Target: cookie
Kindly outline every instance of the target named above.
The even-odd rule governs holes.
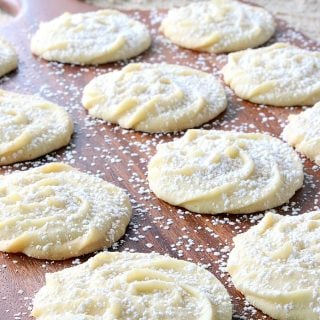
[[[31,160],[58,149],[68,144],[71,138],[73,131],[73,123],[69,115],[62,107],[35,96],[18,94],[2,90],[0,90],[0,165],[4,165],[22,161]]]
[[[54,273],[46,274],[46,285],[35,295],[32,314],[38,320],[55,319],[90,319],[145,320],[149,319],[158,320],[169,319],[182,320],[187,319],[191,320],[202,319],[231,320],[232,314],[232,308],[227,291],[219,281],[209,272],[193,263],[156,254],[151,254],[119,252],[103,252],[93,257],[83,264]]]
[[[298,115],[290,115],[288,118],[289,122],[287,126],[283,129],[283,135],[284,139],[298,151],[305,155],[312,160],[318,165],[320,165],[320,102],[303,112]]]
[[[151,37],[145,25],[116,10],[99,10],[97,11],[73,14],[66,13],[50,21],[40,24],[39,28],[33,36],[31,40],[31,51],[46,60],[84,65],[87,64],[101,64],[130,58],[138,55],[148,49],[151,43]]]
[[[157,197],[173,205],[185,208],[193,212],[213,214],[224,213],[251,213],[264,210],[278,206],[288,201],[293,195],[297,189],[301,188],[303,180],[303,170],[301,162],[298,156],[291,147],[279,140],[268,135],[255,133],[244,133],[229,131],[207,130],[188,130],[183,137],[172,142],[157,145],[157,152],[151,159],[148,166],[148,177],[150,189],[154,192]]]
[[[94,78],[84,89],[82,103],[92,116],[117,124],[124,128],[130,128],[141,131],[150,132],[167,132],[181,130],[198,126],[212,119],[225,110],[227,101],[224,89],[217,79],[210,74],[183,66],[164,64],[135,63],[128,65],[119,71],[114,71]]]
[[[275,23],[273,17],[265,9],[230,0],[211,0],[213,1],[195,2],[187,6],[169,10],[167,17],[162,22],[160,29],[164,34],[168,38],[174,43],[182,47],[199,51],[214,53],[230,52],[255,47],[264,43],[272,36],[275,31]]]
[[[97,177],[83,173],[63,163],[52,163],[40,167],[14,173],[0,177],[0,250],[6,252],[21,252],[34,258],[60,260],[78,256],[106,247],[110,246],[123,235],[131,217],[131,208],[128,196],[123,190]]]
[[[243,293],[248,301],[268,315],[275,319],[282,320],[319,320],[320,300],[320,294],[319,290],[320,282],[320,211],[294,216],[283,216],[273,213],[269,213],[255,226],[234,238],[235,247],[230,254],[227,270],[231,275],[235,287]]]
[[[225,82],[235,91],[236,95],[243,99],[256,103],[274,106],[283,106],[312,105],[320,100],[320,52],[314,52],[285,43],[277,43],[270,46],[257,49],[250,49],[228,55],[228,62],[222,70]]]
[[[1,77],[10,72],[16,69],[18,64],[18,56],[15,50],[10,43],[9,43],[4,39],[0,37],[0,77]]]

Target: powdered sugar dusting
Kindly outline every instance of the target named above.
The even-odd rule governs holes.
[[[138,133],[88,117],[81,103],[82,88],[95,76],[123,67],[128,61],[96,67],[81,67],[61,64],[53,62],[49,63],[34,58],[29,51],[26,39],[36,31],[38,20],[34,25],[20,31],[12,41],[21,57],[21,67],[18,74],[2,80],[2,87],[8,90],[28,94],[37,94],[66,108],[75,121],[75,133],[69,146],[32,162],[19,163],[11,166],[2,166],[1,171],[7,173],[20,169],[25,170],[30,167],[35,167],[50,161],[64,161],[85,172],[89,172],[121,187],[129,189],[134,211],[126,236],[115,244],[113,250],[167,253],[171,255],[202,264],[215,274],[227,287],[233,298],[235,319],[267,319],[261,313],[244,301],[231,284],[225,269],[227,257],[233,245],[230,234],[236,235],[245,231],[251,226],[257,224],[263,213],[245,216],[220,215],[215,217],[191,214],[186,210],[170,206],[158,200],[150,190],[146,179],[147,163],[155,151],[157,143],[172,141],[176,138],[181,137],[182,133],[166,134],[148,134]],[[241,130],[247,132],[265,132],[278,137],[287,119],[288,114],[300,112],[293,108],[280,109],[253,105],[239,99],[227,87],[228,105],[227,111],[213,121],[202,126],[203,129]],[[217,56],[180,49],[173,45],[158,32],[159,23],[166,13],[155,11],[145,14],[137,12],[130,14],[136,19],[149,25],[153,40],[153,45],[149,51],[129,62],[161,62],[182,64],[220,76],[220,70],[226,61],[226,55]],[[16,291],[25,291],[15,301],[16,307],[12,307],[5,281],[0,291],[1,304],[6,311],[5,315],[9,319],[14,319],[14,314],[24,320],[29,318],[31,300],[34,294],[35,282],[31,274],[27,278],[29,260],[23,256],[1,254],[0,263],[0,279],[8,279],[13,269],[15,278],[22,279]],[[303,158],[305,165],[305,177],[303,189],[289,202],[276,211],[284,214],[299,214],[320,207],[320,173],[311,162]],[[312,50],[320,50],[320,46],[291,29],[287,29],[283,23],[278,22],[278,30],[270,43],[277,41],[287,41]],[[32,265],[36,267],[39,274],[56,271],[72,264],[72,260],[63,263],[32,260]],[[147,248],[146,243],[153,243],[153,248]],[[88,257],[81,257],[80,261],[85,261]],[[79,258],[73,262],[79,264]],[[37,289],[43,284],[38,283]]]

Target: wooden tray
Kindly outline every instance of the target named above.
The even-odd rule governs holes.
[[[10,25],[0,30],[1,34],[11,41],[17,49],[20,58],[19,69],[1,81],[1,88],[27,94],[38,94],[65,107],[71,113],[75,123],[75,133],[69,146],[35,161],[2,167],[1,173],[34,166],[53,161],[65,161],[84,171],[96,173],[105,179],[129,190],[134,208],[134,216],[125,236],[114,249],[147,252],[154,251],[203,264],[224,283],[232,297],[234,310],[234,319],[270,319],[246,303],[241,295],[232,285],[228,276],[223,270],[232,244],[233,236],[246,230],[262,218],[263,214],[247,215],[222,215],[216,216],[191,214],[155,198],[148,188],[146,177],[146,168],[148,160],[154,153],[156,144],[165,141],[169,141],[182,134],[144,134],[126,130],[88,117],[80,102],[82,89],[94,76],[124,66],[124,62],[94,67],[83,67],[46,62],[33,56],[29,49],[29,37],[36,29],[39,22],[48,20],[66,11],[75,12],[83,12],[97,9],[78,0],[58,0],[52,1],[36,0],[12,1],[0,1],[0,6],[18,15]],[[32,300],[35,294],[44,283],[45,272],[53,272],[71,266],[80,260],[72,259],[61,262],[53,262],[29,258],[21,254],[0,254],[0,319],[29,319]],[[288,114],[300,112],[302,108],[280,108],[259,106],[240,100],[227,88],[229,102],[227,111],[215,120],[202,127],[206,129],[235,129],[250,132],[267,132],[279,136]],[[153,37],[153,47],[144,54],[130,61],[166,62],[183,64],[219,75],[219,71],[226,61],[226,55],[201,54],[179,48],[171,44],[158,33],[159,22],[164,15],[165,11],[128,11],[128,14],[144,22],[150,27]],[[285,214],[300,213],[317,208],[320,191],[320,173],[319,168],[306,159],[305,164],[305,185],[291,200],[288,204],[276,210]],[[290,28],[282,21],[278,20],[277,32],[270,42],[285,41],[313,50],[320,50],[320,45],[308,39],[302,34]],[[85,262],[91,255],[79,258]]]

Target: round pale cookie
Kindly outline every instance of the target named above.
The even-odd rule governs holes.
[[[277,106],[311,105],[320,100],[320,52],[314,52],[299,48],[289,44],[283,43],[277,43],[267,47],[256,49],[250,49],[228,55],[228,62],[222,70],[225,82],[232,88],[239,97],[255,103]]]
[[[98,320],[102,319],[133,320],[161,320],[165,319],[186,320],[231,320],[232,314],[232,307],[228,293],[221,283],[209,271],[192,263],[157,254],[153,254],[118,252],[104,252],[98,254],[83,264],[54,273],[46,274],[46,285],[37,293],[33,302],[33,308],[32,315],[38,320],[69,319]]]
[[[215,77],[207,73],[183,66],[166,64],[158,64],[138,63],[128,65],[119,71],[115,71],[94,78],[84,89],[82,101],[85,108],[89,110],[89,114],[98,118],[118,124],[122,127],[148,132],[170,132],[198,126],[212,119],[225,110],[227,103],[225,92],[223,87]]]
[[[303,168],[299,158],[292,148],[278,139],[264,134],[252,133],[240,133],[231,131],[203,130],[188,130],[186,134],[181,138],[172,142],[157,145],[157,152],[150,161],[148,168],[148,177],[151,190],[160,198],[173,205],[183,207],[193,212],[213,214],[226,213],[251,213],[264,210],[278,206],[289,200],[302,185],[303,179]]]
[[[15,50],[11,45],[11,44],[1,37],[0,38],[0,77],[16,69],[18,64],[18,58],[17,54]]]
[[[298,115],[290,115],[288,118],[289,122],[287,126],[283,129],[283,136],[286,141],[291,145],[295,147],[298,151],[302,153],[312,160],[318,165],[320,165],[320,102],[311,108],[303,112]]]
[[[275,319],[284,320],[318,320],[320,307],[320,211],[296,216],[282,216],[277,214],[269,213],[255,226],[234,238],[235,247],[230,254],[227,269],[236,288],[243,293],[249,302]]]
[[[273,17],[265,9],[230,0],[213,0],[204,2],[194,2],[187,6],[170,10],[167,16],[162,22],[160,29],[166,37],[179,46],[199,51],[218,53],[236,51],[248,48],[255,47],[264,43],[272,36],[275,31],[275,23]]]
[[[72,14],[66,13],[48,22],[42,23],[37,31],[31,39],[31,51],[35,54],[49,61],[57,61],[65,63],[84,64],[101,64],[114,61],[126,59],[136,56],[148,49],[151,43],[151,37],[145,25],[116,10],[100,10],[91,12]]]
[[[29,256],[42,259],[51,259],[60,260],[82,255],[111,245],[123,235],[131,217],[131,208],[128,196],[123,190],[97,177],[83,173],[63,163],[52,163],[40,167],[0,177],[0,250],[6,252],[22,252]]]
[[[73,123],[69,115],[62,107],[35,96],[18,94],[6,91],[0,90],[0,165],[3,165],[28,160],[34,159],[69,144],[73,130]]]

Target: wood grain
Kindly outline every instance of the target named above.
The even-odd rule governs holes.
[[[130,131],[89,118],[80,103],[82,88],[97,74],[120,68],[125,62],[104,65],[97,67],[83,67],[46,62],[33,56],[29,49],[29,37],[36,29],[39,21],[48,20],[66,11],[75,12],[85,12],[96,8],[76,0],[57,0],[53,1],[30,0],[19,3],[7,1],[0,3],[5,8],[18,13],[17,18],[8,26],[0,30],[2,35],[11,41],[17,49],[20,58],[19,69],[1,81],[1,88],[22,93],[37,94],[66,107],[75,121],[75,133],[69,146],[35,161],[2,167],[0,173],[6,173],[19,169],[23,169],[52,161],[65,161],[84,171],[95,173],[129,191],[134,207],[134,216],[125,236],[119,243],[117,250],[132,250],[142,252],[156,251],[207,265],[208,269],[224,283],[233,299],[234,311],[234,319],[270,319],[259,311],[249,307],[244,301],[242,296],[232,285],[223,267],[227,259],[227,254],[232,246],[232,237],[256,224],[261,215],[226,215],[212,216],[191,214],[155,198],[148,188],[146,180],[146,168],[148,160],[154,153],[156,144],[163,141],[169,141],[183,133],[160,135],[153,135]],[[30,307],[33,296],[44,283],[44,274],[71,266],[75,260],[56,262],[32,259],[20,254],[10,254],[0,253],[0,320],[15,319],[30,319]],[[228,89],[228,109],[215,120],[203,126],[206,130],[212,128],[225,130],[234,129],[250,132],[268,132],[279,137],[288,114],[301,112],[301,108],[280,108],[259,106],[240,100]],[[129,11],[128,14],[148,24],[153,33],[153,44],[151,49],[139,57],[130,61],[166,62],[184,64],[219,75],[219,70],[226,62],[226,55],[201,54],[179,48],[165,40],[157,31],[159,23],[165,12]],[[314,168],[314,164],[306,159],[305,166],[306,179],[304,187],[298,191],[288,205],[277,209],[281,213],[290,214],[293,210],[298,213],[314,209],[318,204],[320,189],[320,172]],[[284,22],[278,21],[277,33],[269,43],[281,40],[290,42],[302,47],[320,51],[320,46],[299,33],[287,27]],[[91,255],[80,257],[81,262],[87,260]]]

